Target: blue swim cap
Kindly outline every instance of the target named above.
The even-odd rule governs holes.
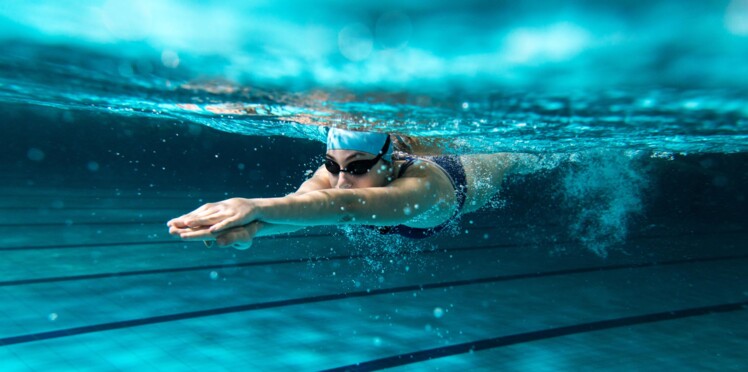
[[[363,152],[376,155],[382,150],[386,140],[390,136],[385,133],[364,132],[352,131],[336,128],[331,128],[327,137],[327,150],[349,150]],[[383,160],[391,162],[393,147],[390,143],[386,152],[382,157]]]

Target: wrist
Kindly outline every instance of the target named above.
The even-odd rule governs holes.
[[[255,221],[259,223],[267,216],[267,212],[272,204],[271,199],[263,198],[257,199],[248,199],[250,202],[250,220]]]

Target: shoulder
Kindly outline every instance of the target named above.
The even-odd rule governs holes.
[[[418,228],[430,228],[440,225],[453,216],[458,206],[457,198],[450,179],[439,166],[425,159],[415,159],[401,176],[388,185],[393,190],[408,196],[406,204],[420,206],[420,213],[402,224],[409,227]]]
[[[419,157],[407,157],[407,158],[400,160],[395,161],[397,174],[401,174],[401,177],[424,177],[429,175],[433,171],[433,166],[430,162],[426,161]]]
[[[412,178],[420,179],[428,182],[429,187],[443,188],[445,187],[451,190],[452,186],[450,179],[439,166],[425,158],[419,157],[414,157],[401,161],[397,168],[397,172],[400,173],[400,167],[404,166],[406,162],[410,162],[410,164],[405,170],[399,178],[405,179]]]

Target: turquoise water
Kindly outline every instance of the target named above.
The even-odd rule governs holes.
[[[1,102],[22,103],[130,117],[156,117],[175,123],[195,123],[239,134],[317,138],[311,125],[345,124],[427,137],[464,139],[461,152],[525,151],[542,153],[614,148],[684,153],[745,151],[748,69],[742,61],[748,49],[744,4],[740,1],[638,4],[629,1],[598,6],[582,0],[539,13],[545,2],[533,1],[520,5],[501,2],[472,2],[459,6],[444,2],[426,5],[418,2],[362,4],[350,7],[336,1],[320,7],[300,2],[263,3],[227,2],[213,3],[141,2],[130,4],[110,2],[7,4],[1,9],[3,46]]]
[[[9,2],[0,6],[0,106],[5,137],[0,153],[0,359],[7,370],[215,369],[236,370],[408,369],[547,370],[677,368],[739,370],[746,369],[748,279],[746,265],[748,158],[748,63],[748,3],[742,0],[702,2],[578,2],[389,2],[349,4],[344,2],[144,1]],[[206,249],[202,244],[177,241],[166,233],[165,221],[205,203],[235,196],[268,197],[291,193],[320,163],[325,126],[338,125],[404,134],[430,144],[429,151],[464,155],[499,152],[528,153],[537,156],[524,173],[507,178],[502,189],[483,210],[465,216],[449,232],[423,242],[367,234],[357,229],[319,228],[257,241],[249,251]]]

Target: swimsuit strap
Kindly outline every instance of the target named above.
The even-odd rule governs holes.
[[[403,159],[407,161],[406,162],[400,166],[400,169],[397,176],[399,178],[403,176],[409,167],[413,165],[418,158],[413,157],[409,156],[407,156]]]
[[[406,163],[402,165],[398,173],[398,177],[403,176],[406,170],[415,163],[416,160],[422,159],[430,162],[438,166],[448,177],[455,191],[458,207],[453,216],[443,223],[437,226],[430,228],[414,228],[403,225],[380,227],[377,229],[384,234],[397,234],[405,237],[419,239],[433,235],[443,230],[453,221],[458,217],[465,203],[467,195],[467,182],[464,169],[459,157],[454,156],[415,157],[409,156],[405,156]]]
[[[455,191],[456,198],[458,203],[458,208],[453,218],[460,213],[467,199],[467,179],[463,164],[458,156],[451,156],[446,155],[442,156],[425,157],[425,160],[430,161],[440,167],[444,173],[448,176]]]

